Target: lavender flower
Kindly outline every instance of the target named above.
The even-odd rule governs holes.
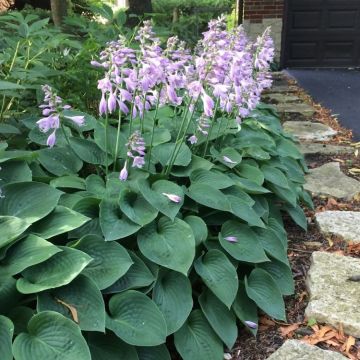
[[[244,324],[248,327],[252,329],[256,329],[258,327],[257,323],[250,321],[244,321]]]
[[[135,131],[130,137],[128,143],[126,144],[128,149],[127,156],[133,159],[132,167],[142,168],[145,164],[144,155],[145,157],[145,142],[141,135],[139,131]]]
[[[120,172],[119,177],[120,180],[122,181],[126,181],[128,177],[127,164],[127,162],[125,162],[124,166]]]
[[[228,236],[224,238],[225,240],[230,242],[234,243],[238,241],[238,238],[234,236]]]
[[[182,200],[183,199],[179,196],[174,194],[162,193],[162,195],[166,196],[169,200],[176,203],[180,203]]]
[[[60,125],[60,117],[62,116],[69,119],[76,125],[81,126],[84,124],[84,116],[68,116],[62,115],[62,111],[67,109],[71,109],[71,105],[63,105],[63,101],[54,91],[49,85],[43,85],[42,89],[44,93],[44,104],[40,105],[41,110],[42,108],[42,113],[45,117],[37,121],[38,126],[41,131],[46,133],[53,129],[52,134],[48,135],[47,144],[51,149],[55,145],[56,141],[56,132]]]

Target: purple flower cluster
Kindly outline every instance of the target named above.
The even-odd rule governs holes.
[[[54,147],[56,140],[56,130],[60,128],[60,123],[61,111],[71,109],[71,105],[63,105],[63,101],[53,90],[49,85],[43,85],[42,89],[44,93],[44,104],[38,106],[42,109],[42,113],[45,117],[37,121],[38,126],[41,131],[46,133],[52,130],[51,134],[47,137],[47,145],[50,147]],[[69,119],[77,125],[80,126],[84,124],[84,116],[63,116]]]

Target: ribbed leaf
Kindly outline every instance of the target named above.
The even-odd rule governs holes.
[[[144,294],[133,290],[129,290],[123,293],[115,295],[109,300],[109,308],[110,316],[107,316],[106,323],[107,328],[113,331],[116,335],[129,344],[139,346],[155,346],[164,343],[166,340],[167,329],[165,320],[161,312],[152,300]]]
[[[219,190],[209,185],[205,184],[192,184],[188,190],[187,195],[196,202],[207,207],[224,211],[230,211],[230,205],[226,196]]]
[[[233,180],[226,175],[220,172],[209,170],[202,169],[198,169],[198,170],[193,171],[190,176],[190,179],[192,183],[201,184],[206,184],[211,186],[217,189],[223,189],[231,186],[235,184],[234,183]]]
[[[11,216],[0,216],[0,235],[1,233],[0,242],[0,248],[1,248],[9,244],[25,231],[31,224],[25,220],[17,217]]]
[[[31,359],[42,360],[47,360],[60,358],[63,360],[91,360],[91,355],[85,340],[82,336],[80,328],[72,321],[66,318],[62,315],[58,313],[50,311],[46,311],[35,315],[30,321],[28,325],[28,333],[22,333],[16,337],[13,346],[13,353],[16,360],[27,360]]]
[[[12,339],[14,332],[14,326],[11,320],[8,318],[4,316],[0,315],[0,339],[1,359],[4,360],[11,360],[13,359],[12,352]]]
[[[208,231],[207,226],[203,219],[197,216],[191,215],[188,216],[184,218],[184,220],[191,228],[193,232],[195,240],[196,246],[200,245],[200,244],[205,242],[208,236]]]
[[[238,288],[238,278],[236,270],[224,253],[218,250],[209,250],[206,254],[200,257],[194,262],[195,270],[201,277],[209,289],[229,308],[230,308],[235,298]]]
[[[1,173],[0,186],[4,186],[4,184],[10,183],[32,181],[32,173],[29,167],[25,161],[8,161],[1,165]]]
[[[171,360],[170,354],[165,345],[158,345],[160,346],[150,347],[136,347],[136,352],[137,350],[139,360]]]
[[[106,160],[106,155],[104,151],[93,141],[79,138],[71,137],[70,142],[72,150],[77,154],[80,159],[88,163],[93,164],[105,164]]]
[[[182,273],[186,275],[193,261],[195,254],[195,241],[193,233],[190,226],[183,221],[177,218],[172,221],[165,217],[161,217],[156,224],[156,222],[151,223],[140,230],[138,234],[138,245],[141,252],[144,256],[157,264]]]

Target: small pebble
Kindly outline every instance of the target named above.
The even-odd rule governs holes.
[[[229,353],[224,353],[224,359],[227,360],[231,360],[232,359],[232,355]]]

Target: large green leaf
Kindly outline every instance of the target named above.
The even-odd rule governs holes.
[[[154,275],[141,259],[133,252],[129,252],[129,254],[133,263],[128,270],[124,276],[123,276],[112,285],[103,291],[105,293],[115,293],[124,291],[130,289],[135,289],[145,287],[151,285],[156,279]]]
[[[274,280],[270,274],[264,270],[259,268],[255,268],[247,279],[245,276],[245,283],[246,291],[249,297],[266,313],[270,316],[282,320],[286,321],[285,308],[284,301],[280,292]]]
[[[239,284],[239,289],[236,297],[232,307],[238,319],[246,326],[246,322],[250,321],[252,323],[258,324],[258,311],[257,306],[255,302],[249,298],[246,292],[245,286],[241,281]],[[255,336],[257,332],[257,326],[255,329],[248,326],[248,330],[252,332]]]
[[[119,204],[120,208],[125,215],[132,221],[142,226],[143,226],[151,222],[156,218],[158,214],[158,210],[153,207],[142,195],[128,188],[126,188],[121,191],[120,195]]]
[[[264,175],[262,171],[256,166],[253,166],[249,164],[243,163],[241,163],[237,168],[237,174],[242,177],[249,179],[261,186],[263,184],[264,180]]]
[[[14,326],[11,320],[8,318],[4,316],[0,315],[0,339],[1,359],[4,360],[11,360],[13,359],[12,352],[12,339],[14,332]]]
[[[220,172],[219,172],[212,170],[199,169],[194,171],[190,174],[190,179],[192,183],[201,184],[206,184],[213,187],[217,189],[223,189],[231,186],[234,185],[234,181],[226,175]]]
[[[37,305],[37,309],[39,312],[49,310],[57,312],[77,322],[82,331],[94,331],[105,332],[105,304],[101,292],[93,281],[87,277],[80,274],[76,279],[73,280],[70,284],[38,294]]]
[[[13,323],[15,328],[14,333],[16,335],[22,332],[26,332],[27,328],[27,325],[30,320],[35,314],[35,310],[25,306],[13,306],[9,312],[7,312],[7,316],[11,319]]]
[[[163,144],[154,147],[153,151],[153,155],[156,160],[161,163],[162,166],[168,165],[176,143],[167,143]],[[184,143],[182,143],[179,150],[174,162],[174,165],[181,166],[188,166],[191,161],[191,152],[188,146]]]
[[[1,248],[9,244],[25,231],[31,224],[25,220],[17,217],[11,216],[0,216],[0,235],[1,233],[0,242],[0,248]]]
[[[22,296],[23,295],[19,293],[16,288],[16,281],[17,280],[12,277],[6,277],[6,278],[0,280],[0,305],[1,313],[7,313],[13,308],[17,305],[18,302]]]
[[[209,289],[229,308],[230,308],[235,298],[238,288],[238,278],[236,269],[223,252],[213,249],[215,250],[210,250],[204,255],[200,257],[194,262],[195,270],[201,277]]]
[[[192,264],[195,254],[195,241],[193,233],[190,226],[185,222],[177,218],[172,221],[166,217],[162,217],[156,222],[151,223],[140,230],[138,234],[138,245],[140,250],[144,256],[157,264],[182,273],[186,275]]]
[[[208,323],[201,310],[194,310],[190,315],[186,322],[181,329],[176,332],[174,336],[175,345],[183,360],[219,360],[223,359],[223,348],[222,343]]]
[[[2,164],[1,169],[1,173],[0,186],[9,183],[21,182],[32,181],[32,173],[29,167],[25,161],[9,161]]]
[[[46,261],[28,268],[22,273],[23,277],[17,280],[17,289],[22,293],[27,294],[34,293],[49,289],[58,287],[69,284],[93,259],[84,252],[66,247],[60,247],[63,251],[56,254]]]
[[[55,180],[50,181],[50,185],[56,188],[68,188],[81,190],[85,190],[86,187],[84,179],[80,177],[72,175],[68,175],[68,176],[59,177],[54,179]]]
[[[87,339],[88,344],[91,354],[91,360],[139,360],[135,347],[125,343],[111,332],[108,331],[105,335],[97,332],[89,332]]]
[[[55,254],[61,251],[61,249],[40,237],[33,235],[29,235],[24,239],[16,243],[9,248],[7,252],[4,260],[0,262],[0,274],[6,273],[12,275],[17,274],[29,267],[40,263],[47,260]]]
[[[253,263],[260,263],[268,260],[261,244],[257,236],[249,226],[233,220],[229,220],[224,223],[219,234],[219,238],[221,246],[233,257],[238,260]]]
[[[77,154],[80,159],[88,163],[93,164],[105,164],[106,160],[106,153],[102,150],[100,148],[94,141],[73,137],[70,137],[70,142],[72,150]]]
[[[303,228],[306,232],[307,228],[308,222],[305,214],[302,208],[297,204],[296,207],[291,206],[286,204],[284,207],[285,209],[296,224]]]
[[[39,161],[44,168],[54,175],[61,176],[75,174],[83,167],[83,163],[68,146],[66,147],[57,147],[50,149],[43,149],[38,152],[39,157]]]
[[[161,271],[159,275],[152,293],[153,300],[157,305],[164,316],[167,326],[167,334],[169,335],[175,332],[182,326],[192,310],[193,304],[191,284],[187,277],[177,272],[171,271]]]
[[[152,186],[150,187],[147,179],[138,180],[138,187],[140,191],[146,200],[156,209],[173,220],[179,211],[184,201],[184,194],[182,188],[174,183],[166,180],[159,180],[152,184]],[[170,200],[167,195],[175,195],[180,197],[180,202],[175,202]]]
[[[196,246],[200,245],[200,244],[205,242],[208,236],[208,231],[207,226],[203,219],[197,216],[191,215],[188,216],[184,218],[184,220],[191,228],[193,232],[195,240]]]
[[[51,212],[55,207],[61,195],[61,192],[46,184],[34,182],[20,182],[22,183],[17,183],[5,185],[2,189],[4,197],[0,202],[0,214],[3,215],[14,216],[25,220],[30,223],[37,221]]]
[[[139,346],[154,346],[162,344],[166,341],[167,329],[165,320],[161,312],[152,300],[147,296],[139,291],[129,290],[123,293],[115,295],[109,300],[109,308],[110,316],[107,316],[106,323],[107,328],[113,331],[116,335],[129,344]]]
[[[210,170],[214,165],[209,161],[201,157],[194,155],[192,155],[192,157],[191,161],[189,165],[185,167],[181,166],[174,166],[172,169],[171,174],[175,176],[182,177],[188,177],[194,171],[198,169]]]
[[[66,207],[61,206],[57,206],[54,211],[31,227],[30,231],[43,238],[46,239],[65,233],[78,228],[90,220],[91,219],[87,217],[78,212],[72,210]]]
[[[196,184],[191,185],[188,190],[187,195],[196,202],[203,205],[213,209],[216,209],[224,211],[230,211],[230,205],[228,200],[226,196],[219,190],[209,185],[205,184]]]
[[[121,239],[125,237],[129,236],[137,232],[141,227],[141,226],[131,221],[128,217],[124,215],[120,209],[119,204],[116,198],[106,198],[101,201],[100,206],[100,214],[99,212],[100,225],[104,235],[106,241],[111,241]]]
[[[138,354],[139,360],[171,360],[171,357],[167,348],[166,345],[158,345],[160,346],[150,347],[136,347],[136,350]]]
[[[237,332],[236,318],[233,312],[226,307],[210,290],[206,289],[202,293],[199,298],[199,302],[202,310],[205,316],[213,329],[226,345],[230,349],[233,347],[237,338],[238,330]]]
[[[72,321],[57,312],[47,311],[35,315],[30,321],[28,325],[28,333],[22,333],[16,337],[13,346],[13,353],[16,360],[28,360],[32,359],[41,360],[57,359],[68,360],[91,360],[91,355],[85,340],[82,335],[79,327]]]
[[[258,267],[263,269],[269,273],[272,277],[276,283],[280,291],[284,295],[292,295],[295,289],[294,286],[294,282],[293,275],[291,269],[289,265],[275,259],[271,259],[271,262],[261,263],[263,264],[258,264]]]
[[[115,283],[119,279],[126,274],[126,273],[133,264],[132,260],[125,248],[116,242],[107,242],[101,237],[94,235],[86,235],[76,242],[71,247],[82,251],[92,257],[93,261],[81,272],[86,275],[94,281],[100,290],[104,289]]]
[[[286,177],[282,171],[272,166],[264,165],[261,168],[262,171],[266,180],[276,185],[284,188],[286,189],[290,188]]]

